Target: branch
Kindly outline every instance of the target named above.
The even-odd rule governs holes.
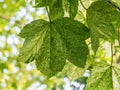
[[[10,19],[9,18],[2,15],[0,15],[0,19],[3,19],[9,21]]]
[[[0,19],[7,20],[5,21],[10,21],[10,18],[6,16],[0,15]],[[17,20],[16,19],[15,23],[19,24],[23,23],[19,21]]]

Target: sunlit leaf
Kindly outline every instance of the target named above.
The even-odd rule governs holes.
[[[115,38],[114,39],[115,33],[117,30],[114,29],[114,23],[116,23],[120,22],[120,13],[115,6],[107,1],[98,1],[96,2],[95,2],[88,8],[87,13],[87,19],[88,25],[90,29],[91,40],[92,42],[92,47],[94,51],[95,52],[96,52],[99,46],[99,38],[102,38],[109,41],[113,43]]]
[[[98,63],[95,65],[94,66],[92,70],[91,75],[88,79],[87,82],[86,90],[119,90],[120,88],[120,75],[119,77],[120,71],[120,67],[116,67],[116,65],[114,66],[108,65],[110,64],[102,63]]]

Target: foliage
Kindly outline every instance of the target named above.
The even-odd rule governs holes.
[[[31,2],[25,2],[25,0],[0,0],[0,78],[0,90],[29,90],[33,89],[38,90],[49,90],[55,87],[58,88],[63,87],[62,85],[64,84],[62,79],[58,77],[54,77],[49,80],[42,74],[37,70],[33,62],[29,64],[25,64],[16,61],[18,54],[18,48],[20,48],[22,46],[23,40],[16,35],[20,32],[20,30],[25,24],[29,22],[33,19],[42,18],[44,17],[45,19],[45,14],[44,12],[39,14],[35,13],[40,11],[40,9],[36,9],[31,6],[32,1],[28,0]],[[43,17],[40,16],[42,15]]]
[[[49,21],[44,20],[40,19],[33,21],[24,27],[19,35],[20,37],[25,38],[25,41],[18,57],[18,60],[23,62],[30,63],[31,61],[35,61],[37,67],[41,72],[49,77],[51,77],[55,75],[59,72],[63,72],[66,68],[74,67],[76,67],[75,71],[71,71],[71,73],[67,73],[73,69],[66,70],[66,74],[69,76],[72,72],[77,73],[81,73],[81,70],[82,71],[88,70],[92,71],[91,72],[90,78],[89,76],[87,80],[86,90],[119,90],[120,88],[120,79],[119,75],[120,69],[119,62],[118,62],[120,58],[114,58],[114,50],[116,53],[115,46],[119,46],[118,44],[120,40],[120,35],[119,31],[120,25],[120,6],[119,8],[120,3],[119,0],[94,0],[88,4],[90,6],[87,8],[85,7],[83,2],[80,0],[73,0],[75,1],[69,0],[35,0],[35,7],[45,7],[45,8],[47,12]],[[109,41],[110,45],[111,49],[110,48],[111,55],[110,62],[107,60],[100,60],[99,62],[94,58],[101,49],[102,42],[104,43]],[[82,17],[82,21],[75,17],[77,17],[79,6],[81,6],[85,9],[80,11],[83,13],[84,20]],[[82,74],[78,74],[80,78],[81,77],[83,73]],[[80,72],[76,69],[80,68]],[[90,61],[92,63],[86,63]],[[69,67],[70,66],[67,67],[67,65],[72,65]],[[92,47],[93,53],[91,50]]]

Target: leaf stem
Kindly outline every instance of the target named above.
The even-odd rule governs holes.
[[[111,42],[111,67],[113,63],[113,46]]]
[[[82,1],[83,0],[80,0],[80,2],[82,6],[86,11],[87,9],[84,5]]]
[[[47,12],[50,23],[51,22],[51,18],[49,12],[46,2],[46,0],[44,0],[45,4],[45,8]]]
[[[118,29],[118,41],[120,47],[120,26]]]

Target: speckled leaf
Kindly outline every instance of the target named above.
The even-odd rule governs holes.
[[[55,23],[53,23],[58,33],[60,34],[61,38],[63,41],[66,47],[67,51],[66,50],[67,54],[67,58],[70,62],[79,67],[84,67],[86,62],[87,56],[89,53],[87,45],[85,42],[85,41],[89,36],[89,32],[87,28],[81,23],[77,21],[70,18],[62,18],[64,19],[60,19],[53,22]]]
[[[85,69],[84,68],[80,68],[69,62],[68,61],[64,67],[63,71],[60,73],[63,75],[69,76],[67,77],[71,80],[75,80],[82,76],[83,76],[84,72],[85,74]]]
[[[80,78],[81,76],[82,78],[83,74],[87,71],[85,70],[89,70],[87,69],[92,65],[92,61],[91,60],[87,60],[85,67],[83,68],[78,67],[71,63],[72,62],[67,61],[66,66],[65,64],[64,68],[61,73],[58,74],[62,75],[66,75],[71,81],[76,80],[77,82]]]
[[[62,4],[62,0],[57,0],[52,4],[50,5],[49,10],[50,17],[52,21],[56,19],[62,18],[64,16],[64,12]]]
[[[54,0],[35,0],[35,7],[42,7],[47,6],[52,4]]]
[[[114,39],[115,33],[118,30],[116,29],[115,31],[114,26],[114,24],[120,22],[120,13],[113,4],[112,4],[107,1],[104,1],[102,0],[100,1],[95,2],[88,8],[87,13],[87,19],[88,25],[90,29],[91,40],[92,42],[92,47],[94,51],[95,52],[96,52],[99,46],[99,38],[102,38],[109,41],[113,43],[115,38]]]
[[[62,18],[64,16],[64,12],[62,2],[62,0],[45,0],[47,1],[43,0],[37,0],[35,1],[36,5],[35,7],[42,7],[49,6],[49,14],[51,21],[56,20],[54,19]]]
[[[119,77],[120,72],[120,68],[115,67],[117,66],[112,66],[108,64],[104,63],[97,63],[93,68],[91,74],[92,75],[88,78],[87,83],[87,85],[85,90],[120,90],[120,75]]]
[[[41,48],[42,49],[40,49],[38,54],[36,54],[36,64],[38,69],[43,73],[49,77],[50,77],[56,74],[57,72],[62,70],[65,64],[66,60],[65,49],[62,42],[60,37],[58,33],[56,31],[52,25],[51,25],[48,32],[46,34],[46,38],[45,36],[44,42]]]
[[[65,50],[63,45],[62,47],[62,43],[61,39],[59,35],[50,23],[46,21],[42,20],[36,20],[29,24],[24,27],[22,31],[19,35],[20,36],[26,39],[23,46],[20,51],[20,55],[18,56],[18,60],[21,61],[29,63],[30,62],[34,60],[36,60],[36,64],[38,68],[41,72],[45,74],[49,77],[54,75],[58,72],[62,70],[66,61],[65,54]]]
[[[43,73],[49,77],[50,77],[63,70],[67,58],[70,62],[71,62],[77,66],[82,67],[86,66],[85,65],[88,53],[89,53],[88,48],[85,42],[85,41],[89,36],[89,32],[87,28],[82,24],[79,22],[69,18],[64,18],[57,20],[49,23],[49,22],[42,20],[38,20],[34,21],[29,24],[25,26],[19,35],[20,36],[26,39],[23,46],[20,51],[18,58],[19,61],[27,62],[28,63],[34,60],[36,61],[37,68]]]
[[[36,54],[40,48],[43,42],[43,40],[45,36],[45,34],[49,25],[50,24],[46,21],[42,20],[36,20],[32,22],[33,23],[28,24],[24,27],[19,35],[20,37],[25,38],[25,41],[22,48],[20,49],[20,53],[18,57],[19,62],[20,61],[29,63],[29,62],[33,61]]]
[[[74,18],[76,16],[78,9],[78,0],[68,0],[69,4],[69,13],[70,17]]]
[[[111,0],[116,6],[120,7],[120,0]]]

